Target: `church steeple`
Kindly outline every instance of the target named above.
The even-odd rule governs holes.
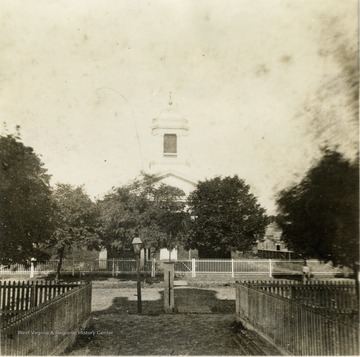
[[[186,142],[184,139],[188,134],[188,121],[174,108],[173,104],[172,93],[169,93],[168,107],[158,117],[153,119],[151,128],[154,139],[154,146],[155,150],[152,161],[150,163],[150,167],[152,171],[168,171],[174,168],[180,169],[185,166],[189,166],[187,159],[187,151]]]

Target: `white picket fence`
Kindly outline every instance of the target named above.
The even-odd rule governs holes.
[[[232,277],[243,274],[250,275],[266,275],[272,278],[274,271],[275,266],[276,268],[275,262],[270,259],[266,260],[237,260],[233,259],[229,260],[215,259],[217,260],[193,259],[191,260],[187,260],[175,261],[175,273],[191,274],[191,277],[195,277],[199,274],[213,275],[211,274],[230,275]],[[294,272],[299,272],[298,260],[294,265]],[[301,271],[301,265],[300,267],[300,273]]]
[[[79,261],[63,259],[61,270],[62,273],[70,273],[73,275],[82,275],[90,273],[110,273],[115,276],[121,273],[136,273],[136,267],[137,261],[129,259],[99,259]],[[57,271],[58,260],[51,260],[45,263],[30,262],[27,266],[20,264],[15,264],[8,266],[0,266],[0,276],[28,275],[31,277],[48,275]],[[155,277],[155,270],[156,260],[148,261],[140,267],[142,272],[151,272]]]
[[[251,259],[193,259],[189,260],[178,260],[174,261],[174,266],[176,274],[194,277],[198,275],[228,275],[235,277],[243,275],[265,276],[300,274],[302,273],[302,260],[295,260]],[[126,259],[109,259],[105,260],[97,259],[80,261],[65,259],[63,262],[61,271],[65,273],[70,273],[73,275],[82,275],[90,273],[107,273],[114,276],[124,273],[136,273],[136,260]],[[27,266],[16,264],[6,267],[4,266],[0,267],[0,276],[29,275],[30,277],[41,276],[45,276],[55,272],[58,264],[58,260],[53,260],[45,263],[32,263]],[[313,275],[332,275],[339,271],[327,265],[323,264],[316,260],[308,260],[308,265],[311,267]],[[162,263],[154,259],[146,262],[141,267],[142,272],[146,272],[154,276],[162,270]]]
[[[221,275],[231,275],[231,277],[235,277],[243,275],[261,276],[265,275],[269,277],[285,275],[298,275],[302,273],[303,260],[286,260],[264,259],[227,259],[193,259],[189,260],[181,260],[175,261],[175,273],[188,275],[195,278],[198,275],[212,275],[216,274]],[[317,276],[333,276],[338,273],[344,273],[344,269],[334,268],[329,264],[324,264],[319,261],[314,259],[315,260],[307,260],[307,264],[310,266],[312,275]]]

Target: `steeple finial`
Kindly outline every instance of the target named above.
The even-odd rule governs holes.
[[[168,103],[170,107],[173,103],[172,98],[172,92],[169,92],[169,102]]]

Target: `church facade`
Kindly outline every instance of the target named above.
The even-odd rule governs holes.
[[[154,118],[149,126],[150,130],[147,151],[147,156],[145,172],[154,175],[158,178],[158,184],[163,183],[180,189],[185,193],[186,197],[196,188],[197,181],[188,176],[191,166],[189,158],[190,154],[186,139],[189,137],[189,128],[187,119],[182,116],[174,107],[170,96],[168,106],[158,117]],[[165,248],[160,250],[159,254],[155,255],[157,259],[164,260],[189,259],[187,258],[197,257],[197,250],[185,251],[181,246],[170,252]],[[151,249],[143,249],[141,252],[141,262],[152,258]],[[109,252],[104,248],[99,255],[99,259],[106,259],[110,256],[114,256],[114,252]],[[130,250],[127,255],[132,256],[132,252]]]
[[[170,96],[168,107],[157,117],[152,120],[151,131],[151,153],[148,165],[149,173],[158,176],[159,182],[181,189],[187,197],[196,187],[197,182],[189,176],[191,165],[189,157],[190,152],[187,143],[187,139],[189,135],[189,131],[188,120],[181,115],[174,107]],[[171,259],[178,260],[179,249],[175,249],[169,254],[168,249],[160,249],[160,260]],[[182,251],[182,256],[185,254]]]

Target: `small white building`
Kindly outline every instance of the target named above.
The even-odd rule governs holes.
[[[257,247],[257,253],[260,257],[265,258],[285,258],[290,259],[293,252],[287,249],[286,245],[281,239],[282,234],[282,230],[276,222],[272,222],[267,225],[265,232],[264,241],[258,242]]]

